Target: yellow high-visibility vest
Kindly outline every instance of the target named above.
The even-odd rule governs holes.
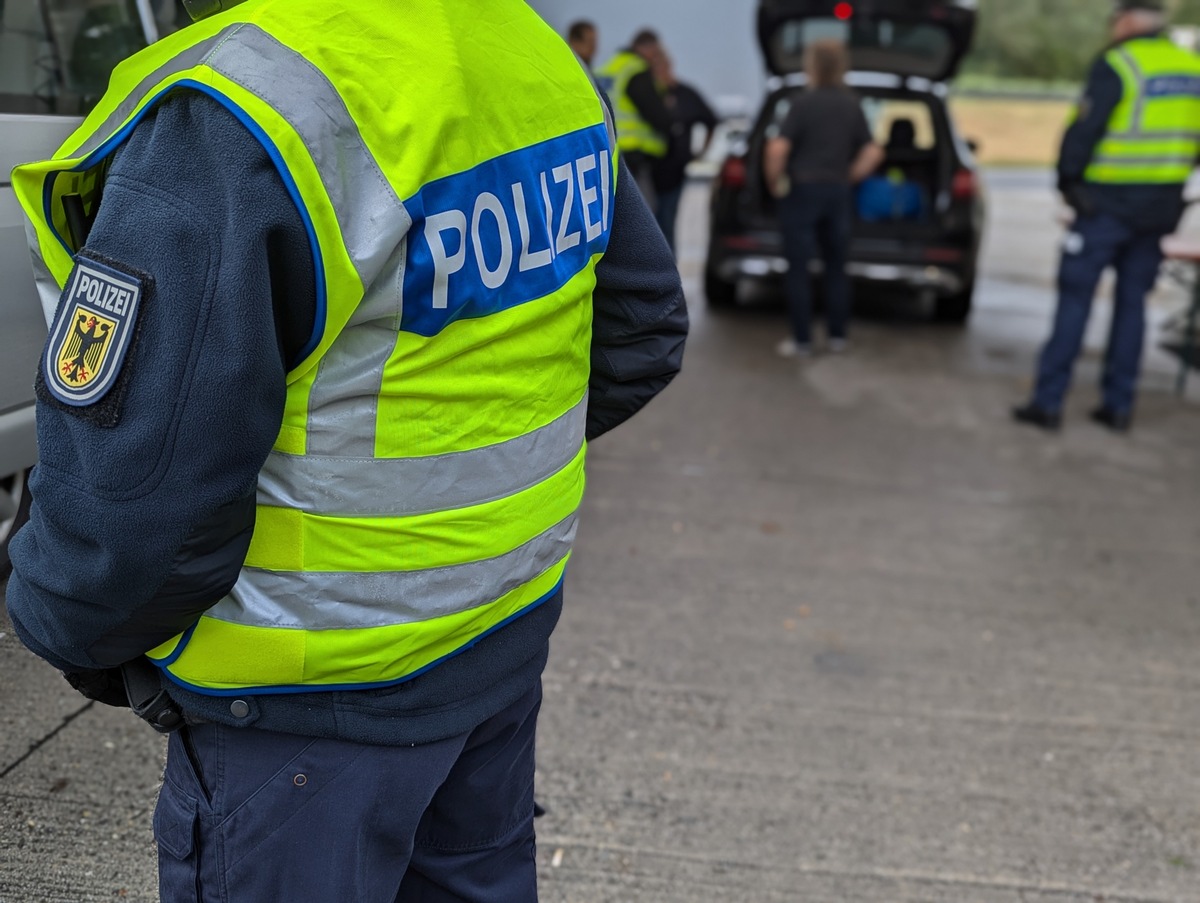
[[[522,0],[408,0],[402,14],[386,0],[333,4],[311,0],[249,0],[154,44],[117,67],[105,98],[51,160],[18,167],[12,181],[26,211],[48,319],[74,264],[61,198],[81,194],[86,208],[95,203],[108,160],[146,113],[176,90],[200,91],[216,99],[242,121],[272,157],[310,233],[318,290],[317,326],[300,360],[289,373],[283,428],[258,479],[256,527],[238,584],[188,631],[148,653],[173,681],[212,694],[380,686],[410,678],[548,599],[562,583],[583,490],[594,268],[608,243],[617,169],[614,130],[603,102],[573,53]]]
[[[1086,181],[1103,184],[1182,184],[1188,180],[1200,154],[1200,56],[1179,47],[1165,37],[1154,36],[1126,41],[1108,52],[1105,59],[1121,78],[1124,90],[1122,100],[1111,116],[1107,133],[1095,150],[1084,177]]]
[[[598,73],[601,82],[608,94],[614,108],[618,141],[621,152],[640,152],[652,157],[662,157],[666,155],[668,147],[665,137],[645,121],[628,95],[628,83],[637,75],[649,69],[649,64],[638,54],[623,50],[614,56]]]

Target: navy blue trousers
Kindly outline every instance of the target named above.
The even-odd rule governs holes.
[[[1154,287],[1163,257],[1160,233],[1139,233],[1108,213],[1078,219],[1064,243],[1058,279],[1059,297],[1052,333],[1041,354],[1033,403],[1047,412],[1060,412],[1071,381],[1074,364],[1081,350],[1092,303],[1099,280],[1107,266],[1115,267],[1117,277],[1113,314],[1101,385],[1104,406],[1122,415],[1132,411],[1141,364],[1145,327],[1145,299]]]
[[[677,256],[676,236],[678,213],[683,192],[683,184],[675,188],[657,191],[655,217],[673,253]]]
[[[846,339],[851,303],[851,291],[846,266],[851,237],[853,191],[847,183],[795,183],[788,196],[780,200],[778,206],[785,253],[789,266],[785,286],[795,342],[802,345],[811,344],[812,292],[809,264],[819,253],[824,266],[823,282],[829,338]]]
[[[533,816],[534,737],[541,696],[540,685],[516,703],[467,734],[434,743],[410,747],[384,747],[204,724],[171,734],[165,778],[153,819],[159,849],[161,903],[530,903],[537,900]]]

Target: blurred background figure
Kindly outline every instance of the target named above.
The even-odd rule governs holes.
[[[664,52],[658,35],[649,29],[644,29],[635,35],[629,47],[619,51],[599,72],[601,86],[608,95],[614,107],[620,152],[652,209],[655,205],[652,170],[654,162],[666,156],[672,119],[651,68]]]
[[[673,252],[676,248],[675,237],[677,215],[686,179],[686,170],[689,163],[706,150],[718,123],[718,117],[700,93],[692,86],[676,80],[672,60],[665,50],[661,50],[652,66],[652,71],[664,102],[671,115],[666,154],[652,163],[652,176],[656,197],[655,212],[656,218]],[[703,136],[697,145],[697,126],[703,127]]]
[[[567,43],[591,71],[593,63],[598,43],[598,32],[593,22],[586,20],[577,20],[570,25],[567,32]]]
[[[764,170],[768,186],[779,201],[779,214],[788,266],[786,289],[793,335],[780,343],[776,351],[783,357],[810,356],[812,349],[812,288],[808,266],[818,248],[823,262],[829,350],[836,353],[846,350],[851,302],[846,262],[853,218],[853,186],[871,174],[884,161],[884,150],[875,143],[858,98],[844,85],[849,58],[843,42],[825,39],[811,44],[804,56],[808,90],[793,104],[777,136],[765,148]]]
[[[1074,120],[1064,136],[1058,167],[1058,187],[1077,217],[1063,243],[1058,281],[1059,297],[1052,333],[1041,354],[1033,398],[1012,412],[1016,421],[1050,431],[1060,428],[1062,406],[1082,344],[1095,291],[1105,268],[1115,266],[1117,276],[1113,316],[1101,384],[1102,404],[1091,413],[1092,420],[1120,433],[1130,429],[1143,348],[1146,298],[1155,285],[1163,257],[1161,239],[1176,229],[1184,211],[1183,191],[1200,154],[1200,57],[1175,45],[1167,34],[1163,0],[1117,0],[1111,18],[1112,44],[1093,65]]]

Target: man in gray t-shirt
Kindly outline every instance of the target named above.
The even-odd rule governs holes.
[[[823,86],[803,92],[793,103],[779,133],[779,138],[791,142],[787,173],[793,183],[835,183],[845,185],[851,181],[851,167],[861,151],[873,142],[871,132],[857,96],[845,87]]]
[[[779,215],[789,267],[786,286],[793,334],[778,345],[777,352],[786,358],[811,355],[811,289],[808,266],[819,247],[823,259],[829,351],[845,350],[850,309],[850,286],[845,270],[852,225],[852,186],[871,174],[884,160],[884,151],[874,141],[857,97],[844,85],[847,51],[840,41],[818,41],[805,54],[809,89],[795,100],[777,136],[768,142],[763,163],[767,185],[779,200]]]

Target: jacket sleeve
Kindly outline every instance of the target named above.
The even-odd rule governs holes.
[[[136,128],[113,162],[96,222],[76,262],[98,261],[143,280],[143,296],[130,346],[113,389],[98,405],[70,408],[45,391],[46,374],[40,371],[37,416],[40,457],[31,482],[32,517],[10,545],[14,569],[7,591],[7,606],[18,636],[36,653],[66,672],[108,668],[130,661],[192,625],[237,579],[253,530],[256,477],[281,427],[287,361],[312,332],[315,307],[314,267],[303,222],[271,160],[246,128],[214,100],[186,91],[164,102]]]
[[[664,388],[680,370],[688,325],[687,310],[677,266],[664,238],[626,166],[620,162],[612,229],[607,251],[596,267],[596,285],[593,298],[593,330],[587,438],[592,440],[630,418]]]
[[[1092,161],[1096,147],[1105,136],[1112,114],[1121,101],[1124,89],[1120,77],[1102,56],[1092,67],[1079,108],[1078,116],[1067,129],[1063,138],[1058,167],[1058,181],[1060,190],[1067,190],[1072,185],[1083,181],[1085,172]]]
[[[639,73],[630,79],[627,89],[628,97],[644,120],[655,130],[665,135],[670,131],[673,119],[658,90],[652,73],[648,70]]]

